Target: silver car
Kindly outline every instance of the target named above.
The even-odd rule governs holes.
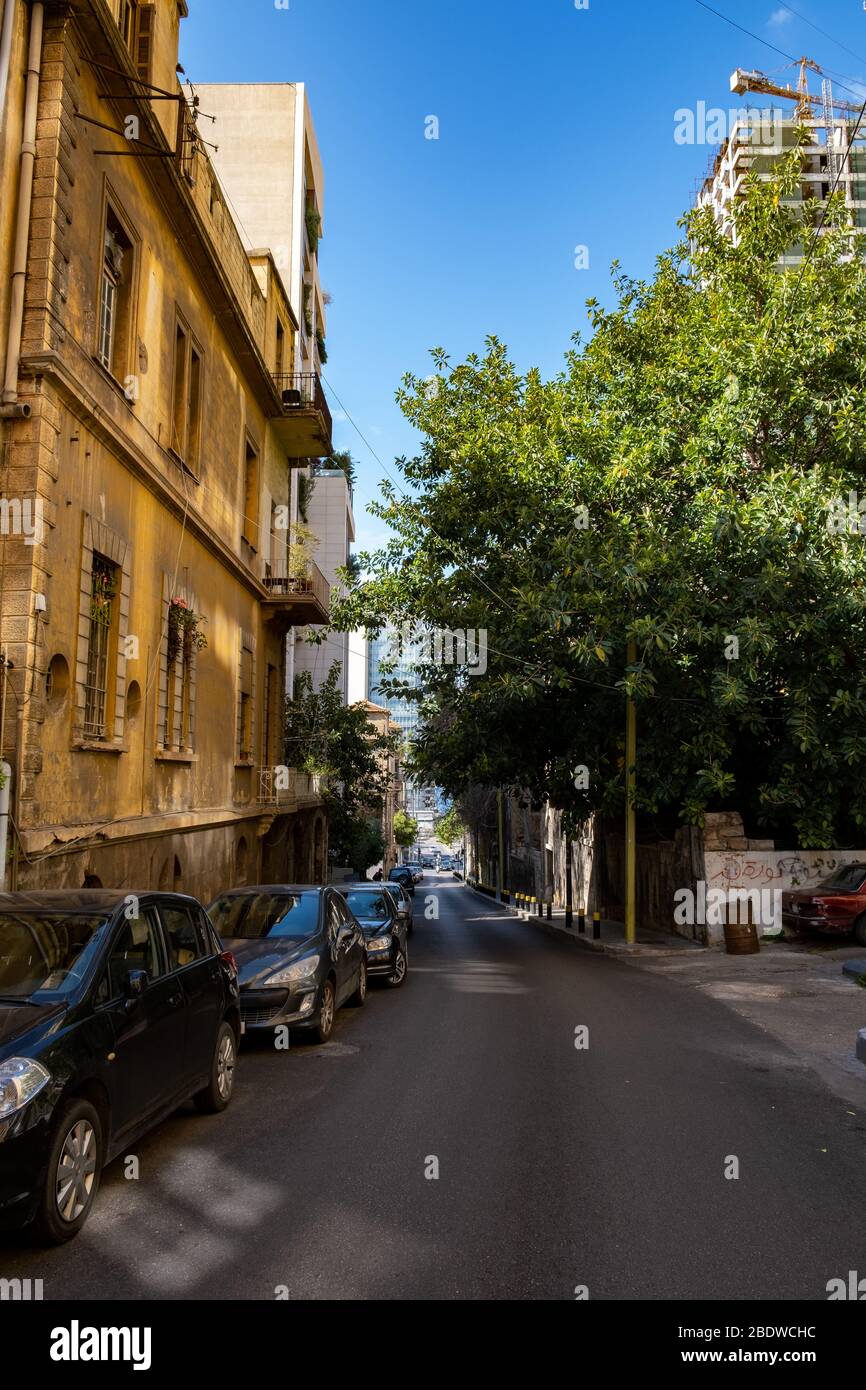
[[[388,880],[380,885],[389,892],[394,901],[398,916],[405,924],[407,935],[413,932],[413,898],[402,883],[396,880]]]

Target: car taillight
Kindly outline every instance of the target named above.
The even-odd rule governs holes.
[[[236,959],[231,951],[224,951],[220,953],[220,959],[227,965],[234,976],[237,976],[238,972],[238,968]]]

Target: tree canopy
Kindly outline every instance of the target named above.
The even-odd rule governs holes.
[[[866,434],[866,269],[840,196],[830,200],[819,235],[819,204],[794,202],[804,151],[787,154],[768,182],[753,176],[735,210],[736,244],[721,231],[707,208],[688,214],[683,243],[659,257],[652,279],[635,280],[613,267],[614,308],[589,300],[590,337],[577,338],[555,380],[517,371],[497,338],[456,366],[437,348],[432,378],[406,377],[397,399],[423,440],[417,457],[399,461],[409,492],[386,483],[376,511],[394,531],[388,546],[361,559],[367,578],[339,601],[338,626],[379,630],[408,620],[434,629],[487,631],[487,670],[428,661],[422,684],[423,724],[413,749],[414,770],[455,795],[474,784],[520,788],[578,818],[623,807],[624,696],[631,692],[638,703],[637,809],[699,823],[705,809],[735,806],[752,822],[790,831],[804,847],[825,847],[856,839],[866,823],[866,686],[864,682],[864,541],[858,513]],[[798,265],[780,265],[780,258],[798,247],[808,253]],[[627,642],[636,642],[637,660],[627,662]]]

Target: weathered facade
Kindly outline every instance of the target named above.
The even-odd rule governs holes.
[[[0,540],[0,640],[5,661],[1,745],[11,769],[12,819],[6,886],[168,886],[208,897],[227,885],[260,879],[324,880],[328,831],[318,790],[307,778],[280,779],[287,637],[294,626],[327,622],[330,589],[316,567],[293,546],[292,462],[330,450],[330,422],[320,401],[292,387],[299,320],[271,256],[247,254],[197,132],[193,109],[175,74],[185,0],[44,3],[4,0],[15,7],[13,48],[2,133],[0,341],[5,363],[0,469],[5,522]],[[24,291],[19,339],[15,296]]]

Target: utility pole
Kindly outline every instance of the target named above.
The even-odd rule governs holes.
[[[497,874],[498,882],[498,898],[499,902],[504,902],[505,873],[504,846],[505,842],[504,833],[504,815],[503,794],[501,787],[497,789],[498,850],[498,870]]]
[[[626,791],[625,832],[625,914],[626,944],[635,944],[636,906],[636,822],[634,799],[636,771],[636,705],[633,696],[627,695],[626,711],[625,787]],[[635,641],[629,641],[627,647],[627,665],[631,667],[637,664],[637,651]]]

